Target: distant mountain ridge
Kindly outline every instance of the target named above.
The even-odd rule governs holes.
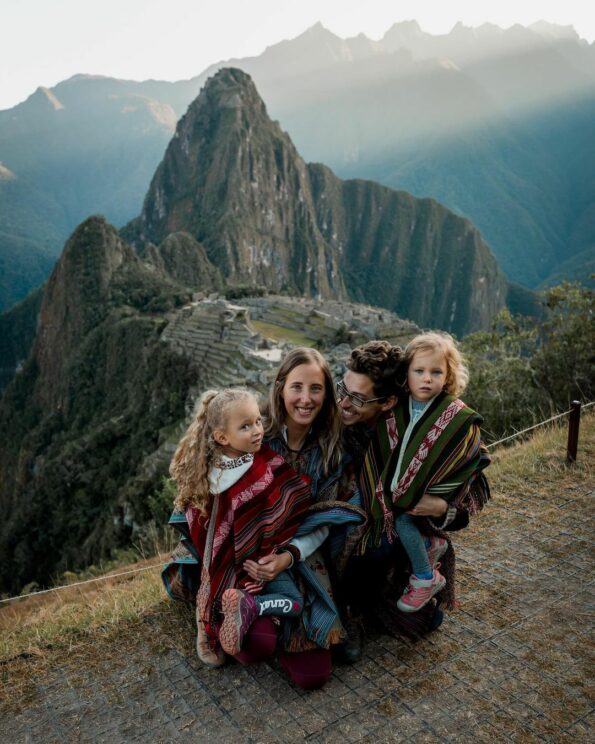
[[[433,197],[476,223],[507,274],[527,286],[535,286],[568,267],[568,275],[582,279],[593,256],[594,153],[591,132],[595,109],[595,45],[581,41],[571,29],[544,24],[503,30],[489,24],[473,30],[458,24],[451,32],[437,37],[423,32],[415,22],[395,24],[379,42],[360,36],[342,40],[319,24],[292,40],[274,45],[257,57],[231,62],[251,74],[273,117],[279,120],[306,160],[324,162],[343,178],[369,178],[417,195]],[[89,213],[103,212],[118,226],[137,215],[149,182],[179,119],[206,79],[225,63],[218,63],[191,80],[174,83],[151,81],[140,83],[80,74],[50,89],[40,89],[25,102],[0,114],[0,162],[13,173],[14,180],[0,179],[0,260],[15,278],[5,290],[0,285],[0,307],[6,307],[36,284],[74,226]]]

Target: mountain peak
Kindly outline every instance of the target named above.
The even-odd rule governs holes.
[[[29,96],[25,101],[15,108],[19,109],[23,108],[34,113],[34,114],[39,115],[49,111],[59,111],[64,109],[64,106],[52,90],[43,86],[39,86],[34,93]]]
[[[124,254],[133,255],[129,247],[125,246],[115,229],[100,215],[89,218],[78,226],[66,244],[64,250],[47,283],[40,311],[38,331],[35,345],[38,362],[43,374],[39,384],[39,393],[43,400],[52,407],[65,405],[64,392],[56,381],[62,381],[68,350],[78,346],[86,334],[102,320],[108,311],[108,287],[114,273],[125,260]]]
[[[202,92],[204,95],[197,98],[195,103],[203,103],[206,98],[211,105],[215,105],[225,109],[236,109],[247,105],[265,107],[250,76],[239,68],[227,67],[221,69],[213,76],[207,80]]]
[[[550,23],[543,20],[540,20],[527,27],[532,31],[549,40],[569,40],[578,41],[580,38],[578,34],[572,25],[562,25]]]
[[[297,39],[306,37],[315,38],[321,38],[329,37],[338,38],[333,32],[328,29],[319,21],[304,31]]]
[[[123,233],[140,250],[148,243],[160,244],[170,233],[186,232],[205,247],[209,259],[232,284],[264,285],[275,291],[290,289],[311,296],[345,296],[336,261],[322,238],[317,224],[307,167],[287,135],[271,120],[250,76],[238,69],[224,68],[208,80],[182,119],[150,186],[140,217],[128,226]]]
[[[424,33],[416,20],[407,20],[394,23],[386,32],[384,36],[384,40],[393,37],[398,37],[402,39],[407,38],[415,38],[426,34]]]

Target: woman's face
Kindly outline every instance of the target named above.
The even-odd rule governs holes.
[[[289,374],[282,389],[281,394],[287,414],[286,425],[294,424],[303,428],[310,428],[322,408],[325,398],[325,380],[323,371],[319,366],[313,363],[307,363],[296,366]]]

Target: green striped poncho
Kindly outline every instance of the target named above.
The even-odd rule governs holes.
[[[467,509],[470,514],[478,513],[489,497],[489,488],[482,471],[491,461],[481,440],[480,425],[482,418],[461,400],[442,392],[430,403],[405,440],[410,420],[409,398],[405,396],[398,401],[397,406],[382,417],[378,423],[365,457],[360,477],[360,487],[363,503],[370,518],[368,530],[362,542],[361,553],[368,547],[377,547],[380,543],[383,530],[392,540],[395,514],[413,508],[424,494],[439,496],[458,508]],[[394,489],[393,484],[396,468],[400,459],[400,470]],[[402,446],[406,449],[400,458]]]

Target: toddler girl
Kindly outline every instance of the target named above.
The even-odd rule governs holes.
[[[430,332],[415,337],[405,349],[408,395],[399,400],[395,410],[396,427],[399,443],[393,453],[385,482],[385,494],[389,494],[390,504],[385,504],[386,514],[389,506],[396,517],[393,524],[411,563],[412,573],[409,583],[397,605],[403,612],[415,612],[429,602],[432,597],[444,588],[447,580],[439,570],[439,560],[449,549],[449,542],[440,535],[425,537],[420,532],[415,514],[422,515],[424,510],[416,510],[416,505],[424,495],[442,498],[448,505],[445,520],[441,527],[447,524],[450,512],[464,504],[471,514],[477,512],[489,496],[489,489],[481,471],[490,463],[485,448],[481,445],[479,424],[483,419],[456,397],[464,390],[468,379],[468,371],[452,337],[447,334]]]

